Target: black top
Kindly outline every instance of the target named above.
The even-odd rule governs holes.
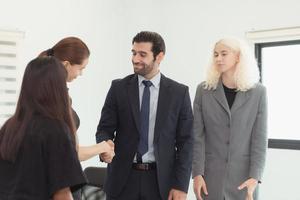
[[[86,182],[76,151],[75,146],[72,142],[69,131],[66,127],[55,120],[40,116],[35,116],[30,122],[26,130],[26,133],[20,148],[16,161],[13,163],[6,161],[0,159],[0,200],[46,200],[50,199],[55,192],[66,187],[70,187],[73,192],[78,189]]]
[[[78,129],[80,125],[80,121],[79,117],[76,112],[77,111],[73,110],[73,108],[71,108],[72,110],[73,118],[76,128],[77,129]]]
[[[75,110],[71,107],[73,117],[73,119],[77,130],[79,128],[80,124],[80,119]],[[70,97],[71,106],[72,106],[72,98]]]
[[[76,127],[76,129],[78,129],[80,125],[80,119],[76,112],[73,108],[71,108],[72,110],[73,119]],[[81,190],[75,190],[77,191],[73,191],[72,194],[74,200],[81,200]]]
[[[231,109],[232,106],[234,102],[236,94],[237,93],[236,88],[230,88],[226,87],[223,83],[223,86],[226,98],[230,109]]]

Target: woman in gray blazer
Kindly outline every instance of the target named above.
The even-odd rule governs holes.
[[[257,199],[257,185],[261,179],[265,163],[266,150],[267,146],[267,109],[266,92],[265,87],[259,84],[259,71],[254,56],[246,42],[232,38],[226,38],[218,41],[214,46],[211,66],[210,66],[206,80],[198,86],[194,102],[194,137],[193,168],[194,190],[197,199],[216,200],[250,200]]]

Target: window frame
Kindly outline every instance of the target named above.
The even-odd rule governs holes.
[[[299,45],[300,43],[300,39],[297,39],[295,40],[273,41],[271,42],[260,42],[254,43],[254,46],[255,56],[257,60],[258,65],[260,74],[260,81],[261,83],[263,79],[262,72],[262,48],[269,47],[283,46],[294,45]],[[268,148],[282,149],[295,150],[300,150],[300,140],[282,139],[278,139],[268,138]]]

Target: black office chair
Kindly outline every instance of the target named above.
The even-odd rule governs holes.
[[[82,200],[105,200],[106,198],[105,192],[103,190],[104,185],[106,177],[106,168],[102,167],[88,167],[84,169],[84,173],[87,179],[87,185],[85,185],[82,189]]]

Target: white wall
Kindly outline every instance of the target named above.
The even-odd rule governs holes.
[[[196,86],[203,78],[203,72],[206,65],[210,49],[214,41],[226,35],[244,37],[245,31],[295,26],[300,26],[300,4],[298,0],[279,0],[275,2],[270,0],[254,0],[250,1],[230,0],[226,1],[206,0],[146,0],[54,0],[50,1],[34,0],[19,1],[15,0],[10,0],[1,5],[0,20],[0,29],[17,29],[25,32],[24,55],[23,66],[41,51],[50,47],[61,38],[72,35],[80,37],[87,43],[92,52],[89,65],[82,76],[70,85],[70,90],[73,100],[74,107],[77,111],[81,119],[81,126],[78,133],[81,144],[85,145],[94,143],[94,135],[104,100],[112,79],[122,77],[133,71],[130,60],[131,39],[140,30],[150,30],[158,32],[165,38],[167,49],[166,57],[161,66],[161,71],[166,75],[190,86],[191,99],[194,98]],[[276,150],[269,150],[265,176],[261,189],[261,200],[300,200],[300,193],[298,188],[300,177],[298,170],[300,166],[300,151]],[[82,163],[84,167],[91,165],[100,165],[97,158]],[[188,199],[194,199],[191,189]]]
[[[116,2],[111,1],[85,0],[53,0],[49,1],[33,0],[20,1],[16,0],[10,0],[1,5],[0,20],[0,29],[19,30],[25,33],[22,65],[23,69],[29,61],[35,57],[42,51],[51,47],[62,38],[69,36],[76,36],[82,38],[87,44],[91,51],[91,55],[88,69],[84,72],[84,76],[78,78],[75,82],[70,84],[70,90],[73,101],[74,107],[82,119],[79,132],[80,142],[83,144],[91,144],[95,142],[94,136],[100,113],[101,108],[108,88],[110,84],[110,80],[119,76],[119,69],[114,60],[119,56],[117,51],[122,51],[118,46],[119,42],[118,23],[119,18],[118,9],[121,9]],[[96,158],[83,164],[84,166],[91,165],[99,165]]]

